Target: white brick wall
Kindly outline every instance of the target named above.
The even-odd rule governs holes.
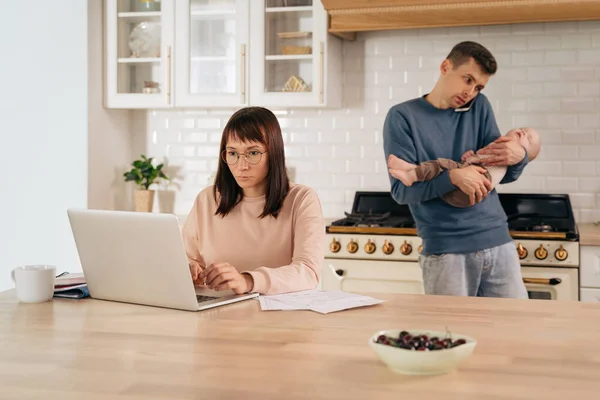
[[[504,132],[515,126],[532,125],[541,131],[544,146],[539,158],[528,167],[518,182],[500,187],[501,192],[570,193],[578,222],[600,221],[600,21],[559,23],[379,32],[360,34],[356,42],[344,42],[344,108],[334,110],[310,110],[294,109],[276,112],[284,132],[288,165],[293,168],[296,181],[313,187],[319,192],[326,217],[335,218],[350,210],[355,190],[389,190],[381,139],[383,122],[388,109],[397,103],[429,92],[438,76],[439,64],[455,43],[464,40],[475,40],[487,46],[499,60],[499,71],[484,90],[493,105],[500,130]],[[215,171],[218,145],[222,129],[234,109],[225,110],[148,111],[148,153],[159,158],[168,155],[170,166],[180,166],[180,189],[176,213],[187,213],[197,192],[207,185],[210,175]]]

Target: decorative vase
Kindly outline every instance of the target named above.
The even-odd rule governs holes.
[[[159,213],[174,213],[175,199],[175,190],[157,190],[158,199]]]
[[[140,212],[151,212],[153,208],[155,191],[153,190],[135,190],[134,195],[135,211]]]

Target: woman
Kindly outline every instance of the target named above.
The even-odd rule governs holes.
[[[215,290],[232,290],[236,293],[257,292],[263,294],[276,294],[311,289],[317,287],[323,257],[324,223],[320,202],[314,190],[302,185],[290,184],[286,171],[283,140],[279,123],[272,111],[259,107],[248,107],[240,110],[232,115],[224,129],[220,147],[220,157],[214,186],[207,187],[198,195],[182,231],[193,280],[196,285],[204,284]]]

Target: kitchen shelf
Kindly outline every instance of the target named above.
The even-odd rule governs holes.
[[[235,15],[237,10],[233,9],[211,9],[209,10],[194,10],[190,11],[190,15],[193,17],[216,16],[229,15]]]
[[[311,36],[313,32],[305,31],[297,31],[293,32],[281,32],[277,33],[278,38],[281,39],[289,39],[306,38]]]
[[[120,12],[117,14],[119,18],[126,20],[131,23],[138,23],[145,22],[149,20],[159,20],[162,14],[160,11],[154,11],[152,12]]]
[[[274,61],[295,60],[310,60],[313,58],[313,54],[300,54],[296,55],[271,55],[265,56],[265,60],[268,61]]]
[[[313,11],[313,6],[298,6],[294,7],[271,7],[265,8],[265,12],[268,13],[274,13],[295,12],[309,12]]]
[[[159,57],[147,57],[143,58],[143,57],[138,58],[132,57],[126,57],[124,58],[118,58],[117,61],[120,64],[137,64],[152,63],[156,63],[161,62],[161,58]]]
[[[193,62],[222,62],[235,61],[235,58],[231,57],[223,56],[202,56],[200,57],[192,57],[189,59]]]

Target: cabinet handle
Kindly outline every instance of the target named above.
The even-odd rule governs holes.
[[[166,101],[169,106],[171,102],[171,46],[165,46],[165,56],[166,60],[165,65],[165,89]]]
[[[319,60],[319,64],[320,62],[319,69],[319,103],[322,104],[324,103],[324,43],[320,41]]]
[[[343,276],[345,273],[345,271],[341,269],[338,269],[336,270],[335,271],[338,276]]]
[[[246,77],[246,45],[241,43],[240,48],[240,85],[241,103],[244,104],[246,103],[245,95]]]

